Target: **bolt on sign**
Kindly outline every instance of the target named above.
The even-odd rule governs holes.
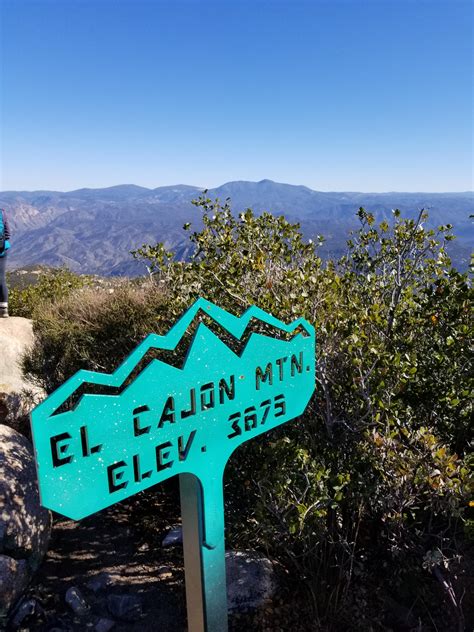
[[[150,334],[112,374],[80,370],[32,411],[31,421],[42,505],[75,520],[79,520],[174,476],[179,474],[183,527],[188,625],[192,632],[224,632],[227,628],[223,485],[224,468],[237,446],[303,414],[314,390],[315,376],[315,330],[304,318],[286,324],[253,305],[239,318],[200,297],[165,335]]]

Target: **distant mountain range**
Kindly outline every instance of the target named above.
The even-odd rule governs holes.
[[[186,221],[200,227],[200,212],[190,202],[202,192],[202,188],[185,185],[168,186],[151,189],[134,185],[120,185],[101,189],[81,189],[69,192],[43,191],[0,191],[0,206],[9,212],[13,236],[10,267],[17,268],[39,264],[68,267],[73,271],[106,275],[141,274],[145,269],[134,261],[129,253],[143,244],[162,241],[182,258],[186,258],[190,252],[187,234],[181,228]],[[372,211],[378,219],[391,216],[391,209],[398,208],[406,215],[414,216],[421,207],[430,212],[430,226],[451,223],[458,238],[451,247],[451,254],[456,265],[462,269],[466,269],[474,241],[474,228],[469,215],[474,213],[474,192],[452,193],[396,193],[320,192],[304,187],[263,180],[259,182],[234,181],[208,191],[208,197],[223,200],[230,197],[232,208],[237,212],[249,207],[258,212],[266,210],[300,223],[307,239],[321,233],[327,240],[322,252],[324,257],[339,256],[344,250],[349,231],[357,226],[356,213],[360,206]]]

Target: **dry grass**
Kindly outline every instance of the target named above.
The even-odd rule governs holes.
[[[24,360],[24,370],[27,376],[49,392],[53,390],[80,368],[108,372],[112,371],[137,344],[150,332],[164,332],[170,326],[166,292],[152,283],[141,284],[127,283],[115,289],[80,288],[63,299],[44,305],[36,311],[36,318],[34,323],[35,345]]]

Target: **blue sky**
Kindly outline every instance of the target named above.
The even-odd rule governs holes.
[[[306,185],[318,190],[399,191],[461,191],[472,189],[473,103],[472,91],[473,3],[460,0],[316,0],[305,2],[294,0],[145,1],[1,0],[2,69],[1,156],[0,189],[70,189],[130,183],[153,187],[181,182],[209,188],[230,180],[272,180]]]

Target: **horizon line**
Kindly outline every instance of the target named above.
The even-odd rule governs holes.
[[[221,188],[230,184],[242,183],[249,184],[259,184],[268,183],[299,188],[304,188],[317,193],[336,194],[365,194],[370,195],[403,194],[407,193],[412,194],[430,194],[434,195],[453,194],[474,194],[474,189],[461,190],[455,191],[446,190],[440,191],[418,190],[401,190],[367,191],[343,189],[339,190],[330,190],[314,189],[308,185],[274,181],[267,178],[260,180],[233,180],[227,181],[219,185],[211,187],[203,187],[181,183],[166,185],[160,185],[156,187],[150,187],[133,183],[123,183],[98,187],[81,187],[68,190],[43,188],[45,189],[10,189],[0,190],[0,194],[17,193],[53,193],[66,194],[75,193],[83,191],[100,191],[128,187],[133,187],[151,192],[161,189],[171,189],[177,187],[184,187],[196,189],[196,192],[212,191]]]

